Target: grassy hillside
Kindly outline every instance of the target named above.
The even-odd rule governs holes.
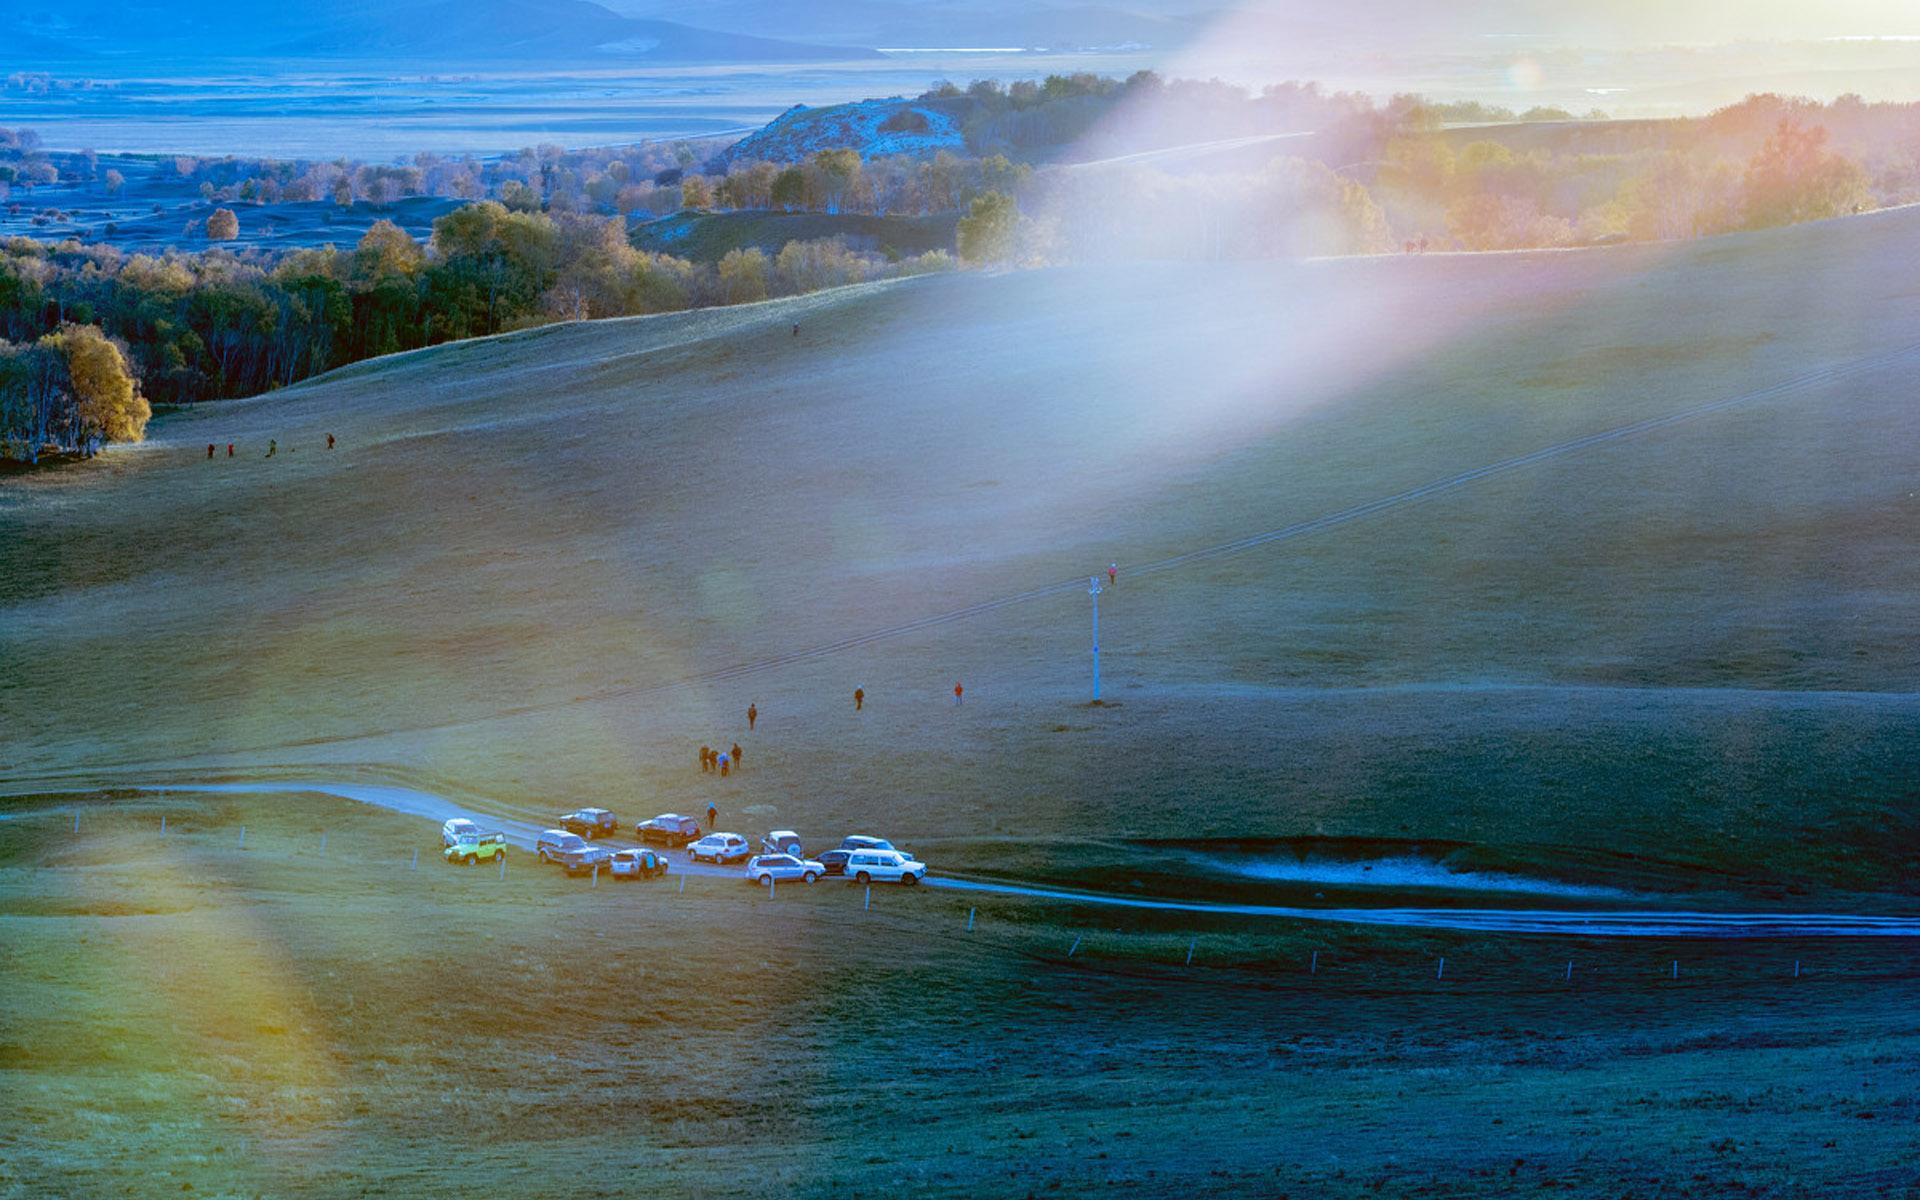
[[[706,1196],[1347,1195],[1880,1195],[1911,1177],[1912,948],[1892,942],[1648,943],[1370,931],[917,890],[757,889],[720,879],[591,888],[518,860],[501,875],[439,866],[426,822],[323,797],[34,792],[212,776],[394,778],[530,820],[590,801],[633,815],[718,804],[725,827],[791,824],[818,842],[858,828],[903,839],[943,870],[1314,902],[1315,883],[1228,879],[1220,863],[1384,854],[1629,889],[1647,903],[1913,908],[1920,438],[1908,357],[1865,372],[1819,373],[1915,339],[1914,211],[1755,236],[1592,252],[930,276],[755,306],[533,331],[367,363],[271,396],[166,415],[147,445],[0,484],[0,723],[0,950],[0,1195],[651,1193]],[[1803,386],[1484,477],[1317,533],[1179,563],[1168,558],[1394,495],[1510,457],[1795,379]],[[1100,601],[1107,705],[1088,706],[1088,603],[1077,580],[1117,560],[1121,579]],[[723,781],[694,769],[696,747],[741,741],[746,768]]]
[[[924,217],[810,213],[749,212],[699,213],[689,211],[641,223],[632,230],[632,240],[639,249],[667,253],[699,261],[716,261],[732,250],[756,247],[773,256],[789,242],[841,237],[854,250],[910,257],[934,250],[954,251],[958,214]]]
[[[1129,838],[1385,838],[1463,843],[1476,863],[1587,879],[1631,863],[1673,888],[1911,891],[1920,824],[1913,807],[1920,557],[1914,554],[1916,415],[1897,365],[1537,464],[1322,534],[1135,579],[1129,566],[1319,515],[1579,435],[1726,397],[1909,342],[1920,302],[1905,264],[1918,214],[1899,212],[1757,236],[1591,253],[1130,268],[921,279],[738,309],[549,329],[371,363],[258,401],[210,406],[157,421],[152,442],[80,470],[7,483],[0,504],[0,649],[11,780],[144,776],[212,765],[403,774],[502,810],[599,802],[628,813],[761,806],[806,832],[878,826],[969,870],[1000,864],[996,838],[1039,838],[1048,870],[1079,870],[1087,842]],[[1101,604],[1108,707],[1088,709],[1088,604],[1077,590],[732,679],[713,674],[1092,572],[1112,560],[1122,577]],[[745,744],[748,770],[722,783],[692,769],[700,743]]]

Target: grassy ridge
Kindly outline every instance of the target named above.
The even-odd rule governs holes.
[[[689,258],[700,262],[717,261],[732,250],[754,248],[774,256],[789,242],[841,237],[855,250],[911,257],[938,249],[954,253],[958,213],[921,217],[854,214],[755,212],[681,213],[640,223],[633,229],[632,242],[639,249]]]

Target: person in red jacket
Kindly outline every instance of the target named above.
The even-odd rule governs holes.
[[[953,691],[956,706],[962,705],[963,700],[963,687],[961,683],[956,682]]]

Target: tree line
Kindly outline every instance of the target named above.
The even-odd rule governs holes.
[[[389,222],[378,222],[351,250],[328,247],[273,256],[225,251],[128,255],[108,246],[17,238],[0,241],[0,457],[32,460],[50,448],[74,453],[101,439],[138,440],[150,402],[172,405],[262,393],[365,358],[555,321],[641,314],[751,301],[873,279],[948,269],[957,261],[940,251],[896,262],[851,250],[840,240],[791,243],[777,255],[737,251],[714,264],[634,249],[619,218],[515,212],[488,200],[460,208],[437,221],[425,245]],[[108,356],[120,363],[129,391],[100,384]]]

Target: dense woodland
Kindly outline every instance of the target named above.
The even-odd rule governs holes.
[[[1616,122],[1393,99],[1383,104],[1302,84],[1249,91],[1141,75],[1120,81],[1088,76],[934,89],[921,102],[955,106],[976,156],[864,157],[850,147],[814,151],[798,162],[726,161],[711,146],[677,143],[570,152],[543,146],[488,161],[426,157],[391,165],[179,159],[161,165],[218,208],[184,250],[130,255],[100,243],[0,240],[0,457],[20,458],[140,435],[147,403],[179,404],[259,393],[371,356],[546,322],[729,304],[957,264],[944,253],[904,261],[854,251],[835,239],[791,243],[775,255],[749,248],[705,263],[634,248],[629,218],[690,209],[917,215],[959,211],[959,257],[1030,264],[1127,256],[1244,257],[1561,246],[1694,236],[1797,222],[1920,200],[1920,106],[1757,96],[1698,120]],[[472,201],[438,219],[425,243],[383,221],[354,246],[273,254],[223,250],[253,206],[299,199],[381,203],[429,193]],[[1122,147],[1299,127],[1318,131],[1260,167],[1173,171],[1153,167],[1037,168],[1024,161],[1046,146]],[[21,205],[36,187],[77,179],[110,191],[123,185],[89,153],[52,155],[30,133],[0,130],[0,185]],[[109,378],[118,361],[132,391]]]

